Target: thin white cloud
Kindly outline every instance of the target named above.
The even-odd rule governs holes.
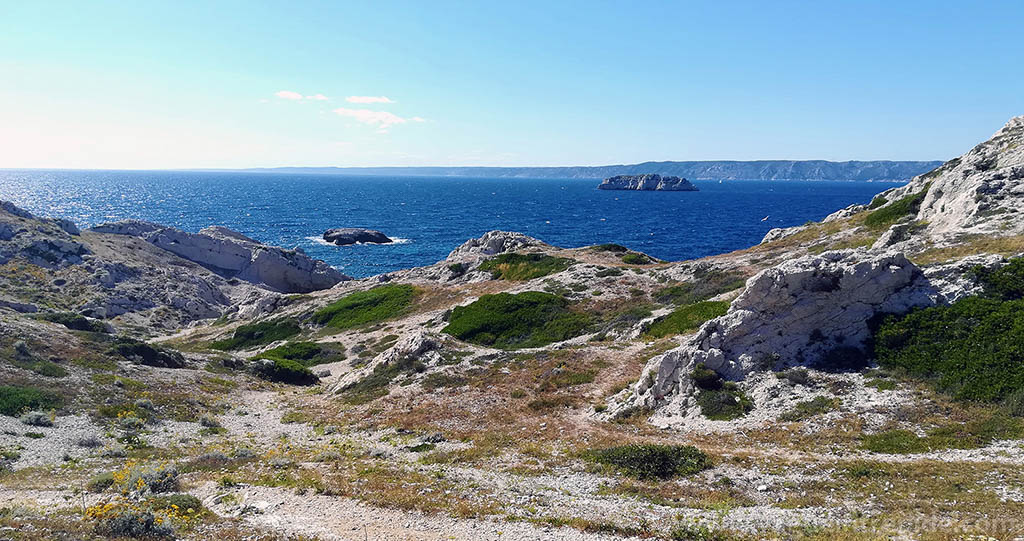
[[[394,101],[385,96],[346,96],[346,101],[350,103],[364,104],[381,103],[394,103]]]
[[[277,97],[288,100],[302,100],[303,98],[302,94],[295,92],[286,90],[282,90],[275,93]]]
[[[390,127],[394,125],[405,124],[411,122],[424,122],[425,119],[418,117],[405,118],[386,111],[377,111],[366,109],[359,109],[337,108],[332,111],[340,116],[350,118],[357,122],[373,126],[377,126],[379,132],[387,132]]]
[[[282,99],[294,101],[310,100],[313,101],[328,101],[330,98],[320,93],[304,96],[300,93],[286,90],[282,90],[275,93],[274,95]]]

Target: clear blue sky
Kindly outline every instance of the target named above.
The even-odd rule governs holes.
[[[0,0],[0,167],[150,168],[359,165],[588,165],[698,159],[942,159],[958,155],[1024,111],[1024,2],[887,1],[883,2],[447,2],[434,0],[410,2],[39,2]]]

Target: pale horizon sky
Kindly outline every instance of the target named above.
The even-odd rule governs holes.
[[[625,164],[652,161],[788,159],[863,160],[945,160],[965,152],[1024,110],[1024,40],[1019,39],[1024,3],[1010,0],[979,3],[920,1],[888,2],[419,2],[28,2],[0,0],[0,168],[161,169],[308,166],[560,166]]]

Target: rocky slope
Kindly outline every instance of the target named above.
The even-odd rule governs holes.
[[[657,174],[646,174],[642,175],[623,175],[605,178],[597,188],[604,190],[632,190],[655,191],[698,191],[697,187],[684,178],[669,176],[663,177]]]

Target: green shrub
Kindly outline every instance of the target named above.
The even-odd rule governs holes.
[[[289,318],[259,322],[240,326],[235,330],[232,338],[213,342],[210,346],[214,349],[227,350],[244,349],[281,340],[287,339],[300,333],[301,329],[296,321]]]
[[[910,375],[932,381],[939,389],[952,395],[957,399],[991,402],[1001,401],[1024,386],[1024,300],[1002,301],[975,297],[964,299],[950,306],[941,306],[915,311],[903,317],[891,317],[884,321],[874,336],[877,360],[882,367],[899,369]]]
[[[156,511],[163,511],[168,512],[175,509],[181,514],[190,515],[194,515],[200,513],[205,509],[201,501],[196,497],[190,494],[170,494],[168,495],[158,496],[149,498],[146,502],[147,506]],[[188,512],[191,508],[192,512]]]
[[[918,212],[921,204],[928,192],[930,185],[926,185],[920,192],[908,195],[886,206],[873,211],[865,219],[864,224],[871,228],[882,228],[897,222],[904,217]]]
[[[818,396],[810,400],[800,402],[794,405],[793,409],[779,416],[779,420],[787,422],[793,422],[805,420],[814,416],[834,411],[838,406],[838,402],[836,399],[823,396]]]
[[[657,338],[673,335],[689,333],[698,329],[702,324],[711,319],[724,315],[728,311],[729,301],[704,301],[692,305],[684,306],[653,322],[646,332],[647,335]]]
[[[478,270],[491,272],[493,278],[514,281],[524,281],[563,271],[567,269],[574,261],[571,259],[538,254],[504,253],[485,261],[478,266]]]
[[[86,488],[89,492],[98,493],[102,492],[111,487],[115,481],[113,473],[107,472],[92,477],[86,484]]]
[[[314,322],[337,329],[344,330],[382,321],[401,315],[410,307],[416,294],[416,288],[407,284],[388,284],[365,291],[353,293],[315,312],[312,318]]]
[[[692,370],[691,378],[697,388],[697,403],[701,410],[702,415],[711,420],[732,420],[743,416],[753,409],[753,402],[732,382],[726,382],[715,372],[701,363]]]
[[[47,390],[25,386],[11,386],[5,385],[0,387],[0,414],[8,416],[17,416],[23,412],[30,410],[48,410],[62,407],[63,401],[60,396]]]
[[[111,538],[174,538],[173,529],[155,516],[151,511],[135,509],[126,505],[119,505],[96,520],[95,529],[97,534]]]
[[[40,411],[29,411],[22,415],[19,420],[26,425],[44,427],[52,427],[54,424],[51,416],[44,412]]]
[[[345,356],[335,350],[336,344],[324,345],[312,342],[293,342],[268,350],[260,354],[257,359],[283,360],[294,361],[308,368],[316,365],[343,360]]]
[[[296,361],[285,359],[259,359],[254,362],[253,371],[258,377],[270,381],[298,385],[311,385],[318,382],[319,378],[315,375],[305,366]]]
[[[879,195],[873,198],[868,206],[868,210],[873,210],[884,205],[888,203],[888,199],[881,195]]]
[[[169,368],[184,368],[186,364],[185,359],[179,352],[158,346],[153,346],[144,342],[128,338],[119,338],[107,353],[118,355],[134,363],[150,366]]]
[[[1005,265],[993,270],[978,266],[971,270],[972,274],[976,277],[983,288],[983,297],[1007,301],[1024,299],[1024,258],[1014,258]]]
[[[530,291],[517,294],[502,293],[482,296],[471,304],[454,308],[443,332],[469,342],[504,349],[512,349],[541,346],[574,337],[584,333],[591,323],[589,316],[571,311],[568,307],[568,301],[562,297],[542,292]]]
[[[710,458],[700,450],[692,446],[672,445],[631,444],[621,446],[589,451],[584,456],[598,463],[612,466],[631,476],[641,479],[669,479],[673,477],[691,475],[713,467]]]
[[[621,256],[621,261],[626,264],[635,265],[644,265],[656,262],[649,257],[643,254],[637,253],[629,253]]]
[[[656,292],[653,296],[656,301],[665,304],[674,304],[680,306],[692,304],[703,301],[723,293],[737,289],[745,285],[745,278],[741,274],[730,272],[706,270],[698,273],[694,282],[681,283],[664,288]]]
[[[604,252],[620,253],[624,253],[630,251],[626,247],[618,244],[610,243],[606,243],[604,244],[596,245],[591,248],[595,251]]]
[[[41,319],[62,325],[68,329],[101,333],[107,331],[106,326],[100,321],[90,319],[78,314],[67,312],[59,312],[57,313],[48,313],[40,316]]]
[[[342,396],[343,402],[353,405],[365,404],[388,394],[391,382],[400,375],[422,372],[427,368],[422,362],[411,356],[399,358],[396,362],[387,364],[378,364],[369,375],[358,381],[343,387],[339,392]]]

